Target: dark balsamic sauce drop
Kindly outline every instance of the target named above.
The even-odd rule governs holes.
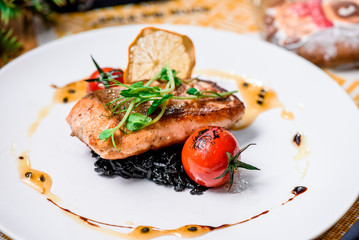
[[[282,203],[282,205],[284,205],[293,200],[294,198],[307,191],[307,187],[303,186],[297,186],[292,190],[292,194],[294,194],[294,196],[286,201],[287,202]]]
[[[298,195],[304,193],[307,189],[307,187],[302,186],[299,186],[295,187],[292,191],[292,192],[294,195]]]
[[[293,142],[299,147],[301,144],[301,138],[302,134],[300,132],[296,133],[296,134],[293,139]]]

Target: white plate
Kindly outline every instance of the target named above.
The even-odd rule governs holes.
[[[64,38],[31,51],[10,63],[0,71],[2,117],[0,157],[1,161],[0,176],[0,229],[15,239],[117,239],[79,223],[49,202],[40,194],[20,181],[16,166],[16,156],[29,149],[32,167],[46,172],[53,178],[52,192],[60,196],[63,201],[63,206],[85,217],[120,225],[126,224],[147,225],[167,229],[175,228],[188,224],[196,224],[216,226],[226,223],[239,222],[267,210],[267,214],[246,223],[209,233],[199,239],[303,239],[314,238],[334,224],[350,207],[358,196],[359,170],[358,154],[359,132],[359,115],[356,106],[341,88],[318,68],[296,56],[269,44],[233,33],[197,27],[167,25],[162,27],[188,35],[194,42],[197,58],[196,69],[214,69],[248,75],[263,82],[275,90],[286,108],[295,114],[295,121],[281,119],[280,109],[273,109],[261,115],[249,128],[235,133],[241,145],[256,141],[256,146],[247,150],[243,156],[247,162],[260,167],[261,171],[252,172],[243,171],[242,181],[248,181],[248,187],[240,193],[234,194],[209,191],[200,196],[191,196],[188,191],[179,193],[168,188],[144,181],[100,177],[93,169],[93,162],[88,149],[78,139],[70,137],[70,129],[64,120],[73,104],[56,105],[42,122],[33,137],[29,139],[26,134],[30,126],[35,120],[40,109],[50,104],[53,92],[50,84],[63,85],[87,77],[94,69],[89,55],[94,56],[101,66],[125,67],[127,63],[127,47],[144,25],[135,25],[93,31]],[[291,142],[296,131],[302,131],[306,134],[311,152],[309,156],[299,161],[292,158],[298,152]],[[293,196],[290,191],[300,184],[309,188],[306,192],[285,205],[280,205]],[[303,168],[308,163],[308,168],[302,178]],[[172,239],[176,237],[165,237],[161,239]]]

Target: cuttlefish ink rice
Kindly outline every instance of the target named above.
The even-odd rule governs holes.
[[[181,158],[182,145],[175,145],[170,147],[155,151],[149,151],[143,154],[136,156],[132,156],[126,159],[112,160],[102,159],[99,155],[92,151],[92,156],[97,159],[95,163],[95,171],[101,175],[110,176],[119,176],[126,179],[134,178],[141,179],[147,179],[161,185],[173,186],[175,191],[182,191],[187,188],[191,189],[190,194],[197,195],[201,194],[209,188],[200,185],[191,180],[183,169]]]

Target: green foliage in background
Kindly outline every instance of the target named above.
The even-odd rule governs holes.
[[[9,24],[10,21],[18,18],[25,15],[25,16],[38,16],[47,23],[52,21],[51,15],[52,16],[54,7],[62,7],[73,0],[0,0],[0,57],[4,63],[7,63],[8,59],[17,55],[21,50],[22,46],[17,37],[14,35],[13,30]],[[24,21],[29,21],[26,17]],[[23,24],[27,24],[26,22]]]

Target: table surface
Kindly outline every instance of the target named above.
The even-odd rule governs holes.
[[[243,34],[254,34],[258,33],[258,28],[256,24],[256,20],[252,13],[252,9],[248,2],[244,0],[233,1],[229,0],[217,1],[203,0],[184,0],[179,0],[175,1],[165,1],[161,4],[157,3],[145,3],[121,5],[82,12],[62,13],[56,16],[57,22],[52,29],[44,29],[41,24],[35,21],[26,30],[20,20],[16,21],[10,23],[16,34],[23,44],[23,50],[20,55],[36,47],[45,43],[70,34],[75,34],[87,30],[110,26],[137,23],[160,23],[183,24],[192,24],[202,26],[225,29]],[[332,227],[316,239],[324,240],[331,239],[342,239],[346,240],[355,239],[359,239],[359,198],[346,214]],[[359,69],[342,70],[328,69],[323,69],[341,86],[345,89],[359,108]],[[118,0],[108,0],[107,4],[110,5],[121,2],[129,2]],[[0,232],[0,240],[9,240],[10,238]],[[117,15],[117,21],[108,20]],[[175,10],[179,14],[175,14]]]

